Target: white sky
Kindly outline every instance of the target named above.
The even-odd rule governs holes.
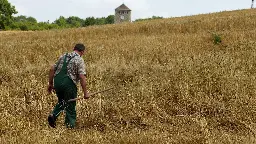
[[[18,13],[17,15],[22,15],[31,16],[35,18],[39,21],[48,21],[52,22],[57,19],[61,16],[67,17],[72,16],[77,16],[83,19],[91,16],[96,17],[106,17],[109,15],[114,15],[114,9],[121,5],[123,3],[127,6],[132,10],[132,20],[140,18],[146,18],[154,16],[162,16],[166,18],[169,17],[175,17],[191,15],[209,13],[230,10],[247,9],[251,7],[252,0],[9,0],[10,3],[15,6]]]

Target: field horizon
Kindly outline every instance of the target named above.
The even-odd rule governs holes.
[[[150,143],[194,143],[199,144],[256,143],[256,105],[256,9],[240,10],[173,18],[130,23],[96,26],[83,28],[41,31],[14,31],[0,32],[0,53],[1,57],[0,66],[0,143]],[[71,52],[73,46],[77,43],[85,43],[87,50],[84,59],[86,64],[87,80],[87,87],[90,93],[113,87],[113,90],[96,95],[87,100],[77,101],[77,127],[71,130],[65,128],[63,114],[57,119],[57,128],[53,129],[48,126],[47,117],[57,102],[56,94],[47,94],[48,75],[50,66],[55,63],[59,56],[67,52]],[[83,95],[79,84],[79,96]]]

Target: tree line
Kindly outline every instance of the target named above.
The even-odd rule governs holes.
[[[30,16],[29,17],[22,15],[14,17],[13,17],[12,21],[7,25],[5,25],[4,30],[21,30],[25,31],[30,30],[46,30],[53,29],[72,28],[84,27],[89,26],[96,25],[113,24],[114,22],[114,15],[109,15],[108,17],[104,17],[100,18],[89,17],[85,19],[81,19],[81,18],[75,16],[71,16],[67,18],[61,16],[53,22],[51,24],[49,21],[45,22],[36,22],[38,21],[34,18]]]
[[[62,16],[61,16],[53,22],[50,23],[49,21],[45,22],[38,22],[34,17],[22,15],[18,16],[13,16],[13,15],[18,13],[15,8],[15,6],[13,6],[7,1],[9,0],[0,0],[0,30],[21,30],[26,31],[31,30],[35,31],[36,30],[46,30],[55,29],[72,28],[85,27],[95,25],[113,24],[114,22],[114,15],[110,15],[106,17],[97,18],[93,17],[89,17],[85,19],[82,19],[76,16],[71,16],[66,18]],[[135,22],[140,21],[163,18],[164,17],[153,16],[152,18],[140,19],[135,20]]]
[[[137,19],[136,18],[135,22],[142,21],[152,20],[157,19],[163,19],[163,17],[157,16],[152,16],[151,18]]]

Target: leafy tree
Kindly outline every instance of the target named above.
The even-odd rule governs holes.
[[[14,22],[10,24],[8,30],[10,29],[15,30],[13,29],[17,30],[21,30],[19,28],[19,23],[18,22]],[[7,27],[4,28],[7,30]]]
[[[48,22],[40,22],[36,25],[38,25],[38,30],[48,30],[48,24],[49,26]],[[56,23],[55,25],[57,25]]]
[[[29,29],[28,25],[24,23],[23,23],[19,26],[20,30],[24,31],[28,31]]]
[[[72,16],[66,19],[66,20],[68,24],[72,27],[81,27],[83,25],[84,21],[84,20],[80,18],[75,16]]]
[[[29,16],[31,17],[27,17],[27,22],[33,23],[37,23],[37,20],[33,17]]]
[[[27,21],[27,17],[23,15],[19,15],[21,16],[14,17],[14,22],[23,22]]]
[[[152,16],[152,18],[138,19],[135,20],[135,22],[142,21],[150,20],[157,19],[163,19],[163,17],[157,16]]]
[[[58,25],[56,24],[47,24],[47,29],[58,29]]]
[[[14,17],[14,19],[11,25],[10,26],[11,29],[21,30],[25,31],[30,30],[37,30],[39,29],[38,24],[36,19],[30,16],[28,17],[24,15],[19,15],[21,16]]]
[[[105,23],[106,24],[113,24],[114,22],[114,15],[110,15],[106,18]]]
[[[13,17],[12,15],[17,13],[17,12],[14,6],[11,5],[8,1],[9,0],[0,0],[0,29],[5,29],[5,27],[11,24]]]
[[[83,26],[88,26],[95,25],[95,21],[96,22],[94,17],[89,17],[85,19]]]
[[[152,19],[163,19],[163,17],[157,16],[152,16],[151,20]]]
[[[103,17],[101,18],[96,18],[95,21],[95,25],[104,25],[105,23],[105,18]]]
[[[60,16],[59,19],[55,20],[54,23],[55,24],[59,25],[58,26],[63,28],[67,26],[66,18],[62,16]]]
[[[14,22],[24,22],[35,23],[33,24],[37,23],[37,20],[34,18],[30,16],[28,17],[23,15],[19,15],[21,16],[14,17]]]

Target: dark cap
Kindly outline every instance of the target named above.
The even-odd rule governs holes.
[[[85,46],[83,44],[79,43],[75,45],[74,50],[76,50],[80,52],[85,50]]]

